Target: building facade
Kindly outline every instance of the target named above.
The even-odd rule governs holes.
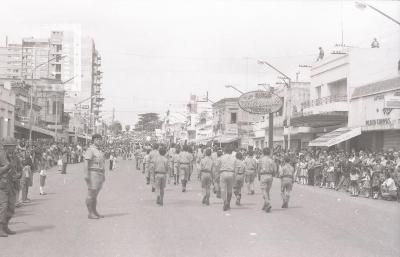
[[[363,94],[358,93],[367,89],[360,89],[376,82],[381,83],[398,75],[398,61],[400,57],[400,50],[387,49],[383,48],[369,48],[365,49],[357,48],[346,48],[339,54],[330,55],[327,58],[314,63],[311,69],[311,77],[310,100],[303,103],[299,114],[294,116],[291,120],[291,130],[303,135],[300,138],[304,146],[325,147],[335,146],[335,147],[349,151],[351,149],[362,147],[362,144],[358,143],[358,138],[361,134],[366,121],[360,122],[356,122],[361,112],[364,112],[372,115],[377,112],[361,104],[362,100],[358,100]],[[396,82],[392,82],[393,86],[396,89]]]

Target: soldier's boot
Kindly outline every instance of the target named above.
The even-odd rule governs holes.
[[[87,198],[86,203],[88,210],[88,219],[99,219],[99,217],[94,214],[93,207],[93,201],[88,199]]]
[[[186,182],[187,184],[186,180],[182,180],[182,192],[186,192]]]
[[[206,204],[206,196],[203,196],[202,203],[202,204]]]
[[[267,203],[269,204],[266,204],[266,206],[265,210],[267,213],[271,212],[272,207],[271,204]]]
[[[104,218],[105,216],[98,213],[97,208],[97,200],[96,198],[93,202],[93,211],[94,215],[100,218]]]
[[[237,197],[236,201],[236,205],[240,205],[241,203],[240,204],[241,198],[241,194],[238,194]]]
[[[264,202],[262,209],[263,210],[265,211],[267,206],[268,205]]]
[[[176,175],[173,175],[174,181],[174,185],[177,185],[177,182]]]
[[[156,203],[160,205],[160,196],[157,196],[157,198]]]
[[[231,209],[230,202],[231,202],[232,194],[233,193],[228,193],[227,196],[227,202],[228,210]]]
[[[217,198],[221,198],[221,191],[218,189],[216,193]]]
[[[4,230],[4,224],[0,223],[0,237],[8,237],[8,233],[5,231]]]
[[[152,191],[150,192],[155,192],[155,188],[156,187],[152,186]]]
[[[205,204],[208,205],[210,205],[210,199],[209,201],[210,196],[208,196],[210,195],[206,196],[206,200]]]
[[[150,183],[150,178],[146,177],[146,184],[149,185]]]
[[[15,235],[16,233],[16,232],[11,230],[8,225],[9,225],[10,218],[7,218],[6,222],[3,224],[3,231],[7,233],[9,235]]]
[[[225,211],[229,210],[228,206],[227,201],[224,201],[223,207],[223,211]]]
[[[163,201],[164,193],[161,193],[160,196],[160,206],[163,206]]]

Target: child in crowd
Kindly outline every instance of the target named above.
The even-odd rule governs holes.
[[[350,172],[350,196],[358,196],[359,192],[358,182],[359,178],[359,176],[357,168],[353,166]]]
[[[364,169],[361,176],[360,185],[360,194],[365,197],[369,199],[371,186],[370,182],[371,178],[370,176],[370,172],[367,167],[364,167]]]

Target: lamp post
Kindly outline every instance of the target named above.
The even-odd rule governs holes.
[[[284,104],[286,111],[285,115],[287,116],[288,136],[288,150],[290,150],[291,144],[291,123],[290,125],[291,117],[291,90],[291,78],[266,61],[261,60],[257,60],[258,64],[263,64],[268,66],[283,76],[284,77],[280,77],[286,86],[284,101],[286,102],[286,104]],[[288,104],[287,104],[288,99],[290,99]],[[272,115],[268,116],[271,117],[271,116]]]
[[[400,25],[400,22],[375,7],[368,4],[364,2],[360,2],[359,1],[355,2],[355,4],[358,9],[363,10],[367,8],[368,7],[384,16],[394,22],[398,25]]]
[[[235,87],[236,86],[229,85],[225,85],[226,88],[231,88],[235,90],[241,94],[245,94],[240,90]]]

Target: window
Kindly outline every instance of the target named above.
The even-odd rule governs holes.
[[[233,124],[236,124],[237,122],[237,113],[231,113],[231,122],[229,123]]]
[[[56,114],[56,102],[54,101],[52,105],[53,109],[53,110],[52,114]]]
[[[316,94],[317,98],[316,96],[317,99],[321,98],[321,90],[322,86],[319,86],[315,88],[316,90]]]

